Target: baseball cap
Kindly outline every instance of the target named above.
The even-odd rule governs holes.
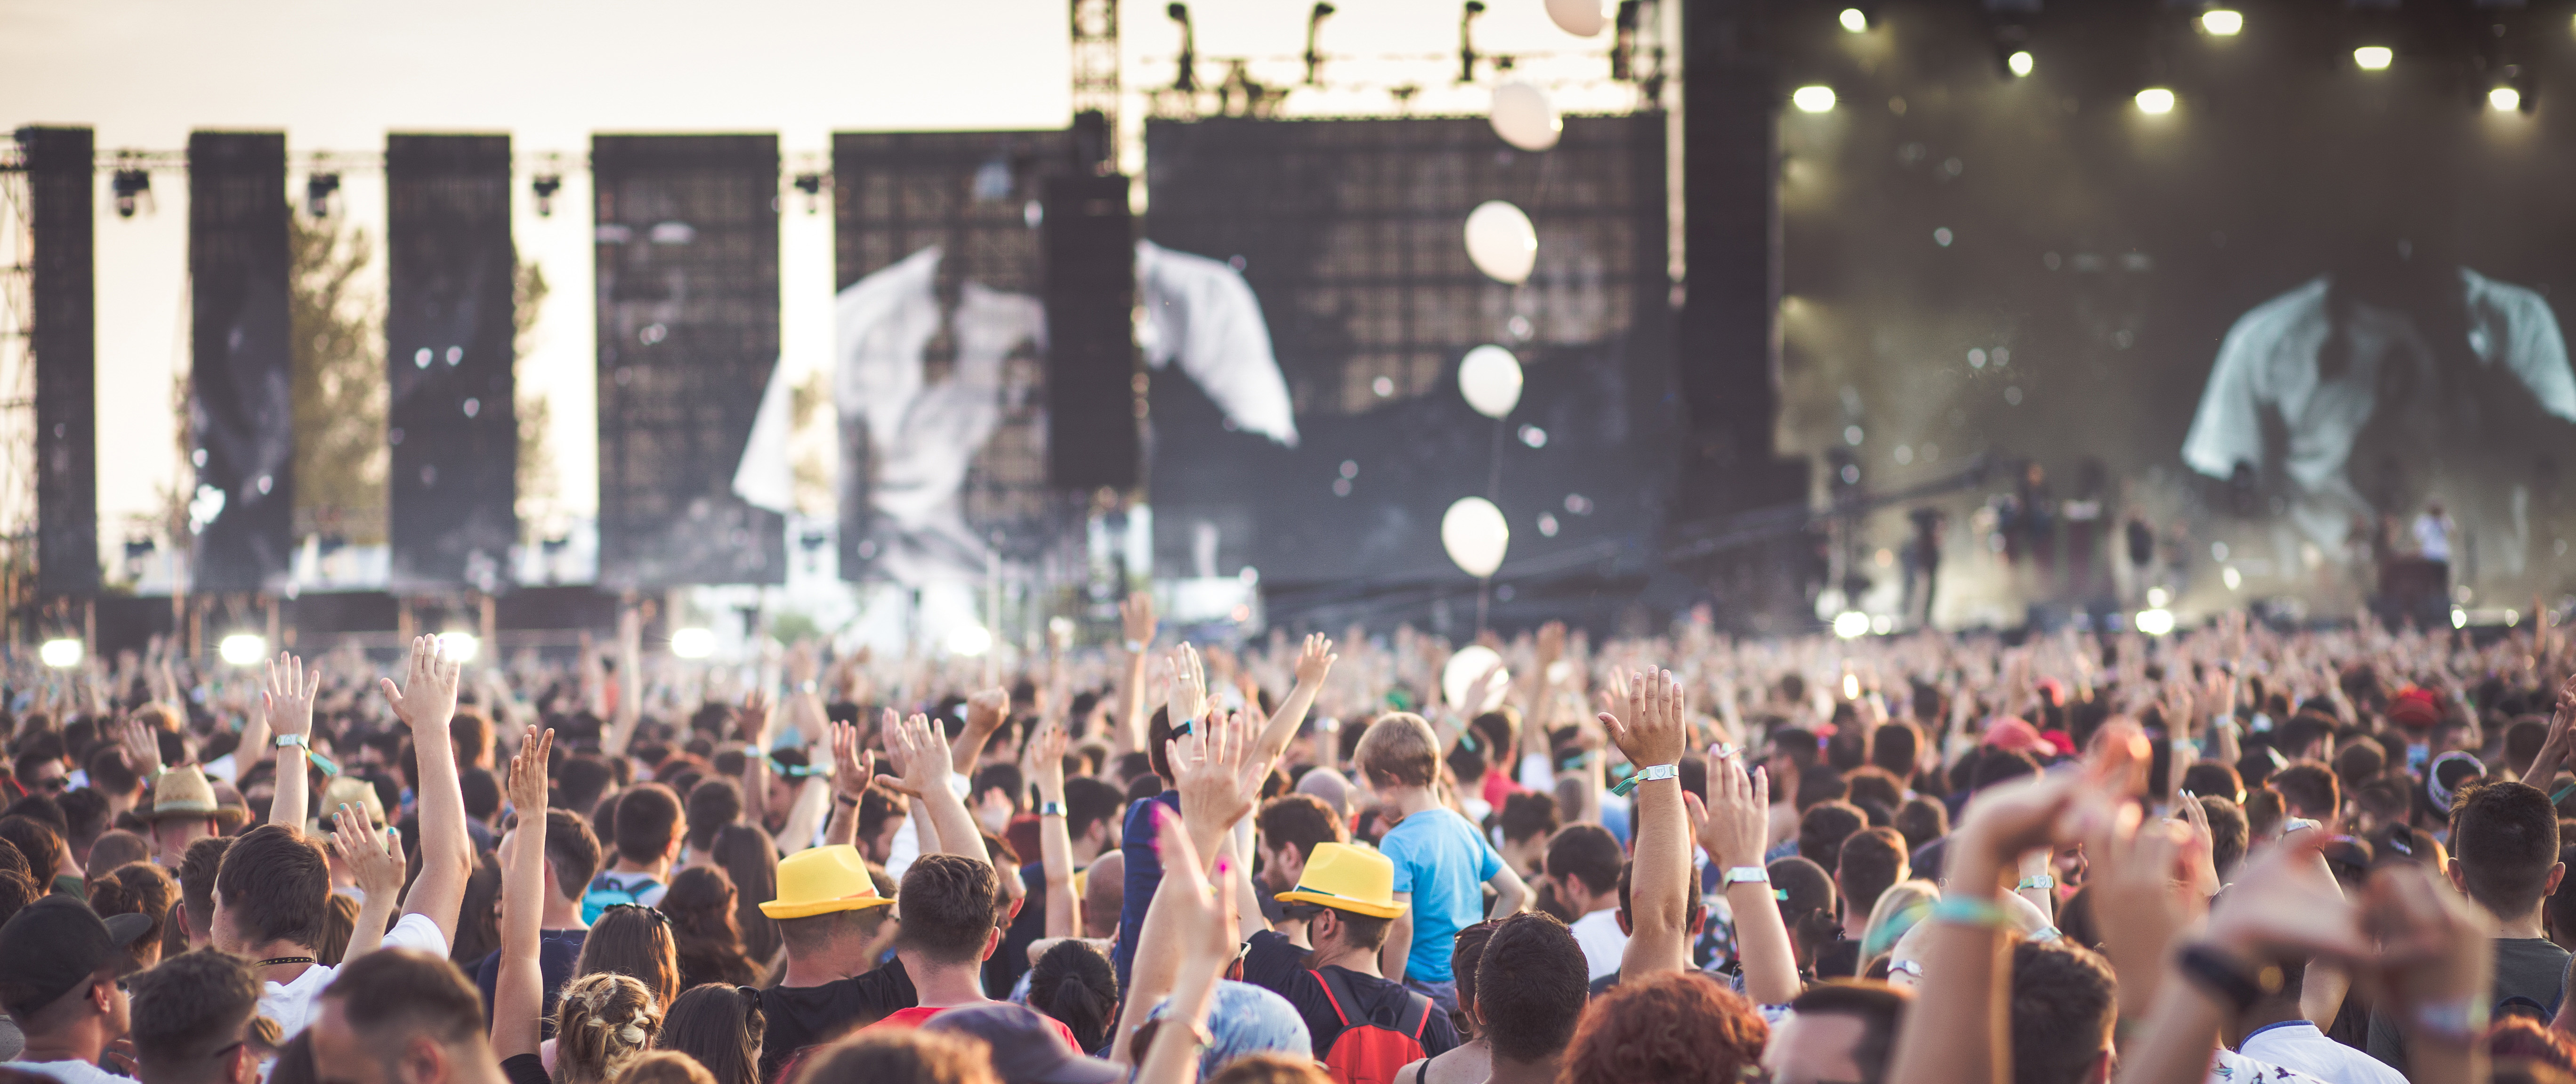
[[[963,1033],[983,1040],[990,1045],[994,1073],[1006,1084],[1116,1084],[1127,1076],[1122,1066],[1076,1052],[1047,1020],[1025,1006],[1006,1002],[943,1010],[924,1024],[924,1030]]]
[[[6,993],[8,1011],[21,1017],[45,1007],[90,980],[98,971],[115,965],[120,975],[134,969],[126,948],[150,929],[152,918],[141,914],[122,914],[103,920],[84,903],[67,896],[48,896],[20,910],[0,931],[0,990]]]

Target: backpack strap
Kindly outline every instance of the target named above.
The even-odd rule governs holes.
[[[1351,1023],[1349,1014],[1343,1004],[1352,1000],[1350,991],[1344,988],[1341,980],[1327,973],[1321,968],[1313,968],[1308,971],[1317,981],[1324,992],[1340,1024],[1347,1029]]]
[[[1406,1016],[1398,1019],[1399,1026],[1419,1044],[1435,1004],[1426,996],[1406,988],[1408,999]],[[1410,1020],[1409,1025],[1404,1022]]]

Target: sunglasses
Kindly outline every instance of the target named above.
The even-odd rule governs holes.
[[[68,786],[68,777],[55,776],[38,779],[35,785],[39,788],[48,792],[61,792]]]

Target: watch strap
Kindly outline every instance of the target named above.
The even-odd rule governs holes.
[[[1068,817],[1066,806],[1060,801],[1046,801],[1041,803],[1037,812],[1039,817]]]
[[[2214,997],[2240,1014],[2249,1010],[2265,995],[2265,987],[2256,974],[2249,973],[2229,956],[2205,944],[2194,944],[2185,947],[2176,957],[2177,970],[2193,985]]]

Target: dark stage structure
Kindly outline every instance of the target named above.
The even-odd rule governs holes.
[[[100,577],[97,536],[96,371],[93,134],[90,129],[30,127],[16,134],[25,159],[36,248],[31,274],[33,308],[30,344],[36,360],[34,457],[38,508],[35,586],[41,594],[84,597],[97,591]]]
[[[282,592],[288,587],[293,546],[291,356],[289,337],[285,137],[281,133],[193,132],[189,147],[189,268],[194,327],[189,440],[198,483],[190,506],[191,527],[196,531],[191,576],[193,589],[214,592]]]
[[[398,592],[473,587],[494,592],[506,577],[510,549],[518,540],[515,481],[518,433],[514,399],[514,255],[510,219],[512,197],[510,143],[507,136],[397,135],[387,143],[389,295],[386,329],[389,388],[391,586]]]

